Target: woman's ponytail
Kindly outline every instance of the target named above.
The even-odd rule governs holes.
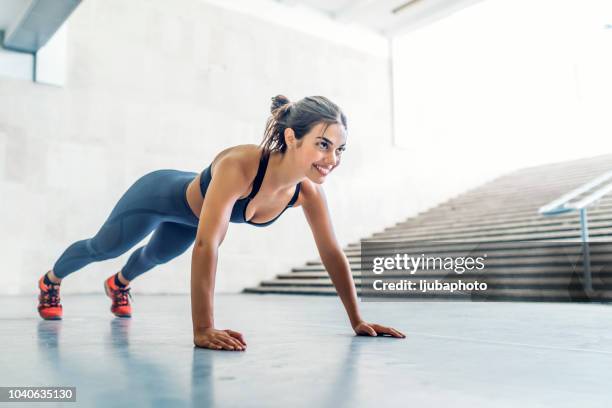
[[[291,104],[288,98],[283,95],[278,95],[272,98],[272,102],[270,110],[272,115],[268,118],[264,134],[264,139],[262,143],[265,154],[275,150],[283,152],[286,150],[286,145],[284,137],[284,132],[287,127],[287,118],[290,112]]]
[[[291,103],[289,99],[286,96],[282,95],[278,95],[272,98],[271,97],[272,102],[271,107],[271,111],[273,114],[275,110]]]

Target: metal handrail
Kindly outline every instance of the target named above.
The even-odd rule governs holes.
[[[560,197],[545,205],[539,208],[539,214],[546,216],[553,216],[573,211],[579,211],[580,215],[581,231],[581,236],[584,255],[583,260],[583,271],[584,277],[583,286],[586,292],[593,292],[590,262],[590,254],[588,245],[589,239],[588,230],[587,207],[600,199],[604,196],[612,191],[612,183],[601,186],[604,183],[612,178],[612,171],[609,171]],[[575,202],[573,200],[587,193],[595,188],[591,194]]]

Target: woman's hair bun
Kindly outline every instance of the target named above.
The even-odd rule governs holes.
[[[290,103],[290,101],[286,96],[282,95],[279,94],[274,97],[272,97],[271,112],[273,112],[277,109],[285,105]]]

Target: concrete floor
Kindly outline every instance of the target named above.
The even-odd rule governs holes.
[[[238,295],[216,296],[216,320],[219,327],[242,331],[249,346],[246,352],[212,351],[192,347],[189,296],[136,296],[133,319],[113,319],[106,297],[93,295],[64,296],[65,319],[61,321],[41,321],[35,312],[35,297],[4,297],[0,299],[0,386],[77,386],[77,402],[62,406],[109,406],[330,407],[387,406],[435,407],[609,407],[612,400],[610,369],[612,362],[612,308],[599,304],[410,302],[402,303],[359,303],[367,320],[396,327],[408,335],[406,339],[354,337],[338,298],[276,295]],[[55,406],[51,402],[26,405]]]

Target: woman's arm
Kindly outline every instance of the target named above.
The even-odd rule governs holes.
[[[350,265],[336,238],[331,221],[325,195],[322,187],[306,180],[302,184],[301,191],[303,195],[302,207],[306,218],[310,227],[321,259],[332,281],[348,315],[352,328],[362,320],[358,308],[356,291],[350,268]]]
[[[192,254],[191,273],[191,296],[192,314],[193,330],[194,334],[200,333],[209,328],[214,328],[214,288],[215,282],[218,250],[214,245],[200,245],[194,247]]]
[[[214,324],[214,292],[218,253],[218,249],[223,241],[227,230],[232,209],[235,202],[248,187],[249,182],[236,159],[226,156],[215,165],[215,175],[209,185],[203,202],[198,229],[192,253],[191,278],[191,298],[194,341],[195,346],[217,349],[239,350],[244,348],[245,344],[241,334],[230,330],[216,330]]]
[[[358,308],[356,290],[351,271],[349,262],[341,248],[340,250],[327,250],[323,252],[319,251],[321,259],[343,304],[349,318],[352,327],[355,327],[359,322],[363,321]]]
[[[335,236],[325,195],[321,186],[305,180],[302,184],[303,199],[302,204],[303,210],[312,232],[320,257],[341,300],[348,315],[351,325],[356,333],[374,336],[378,333],[389,334],[394,337],[405,337],[402,333],[392,328],[366,322],[362,319],[358,307],[356,291],[349,263]]]

